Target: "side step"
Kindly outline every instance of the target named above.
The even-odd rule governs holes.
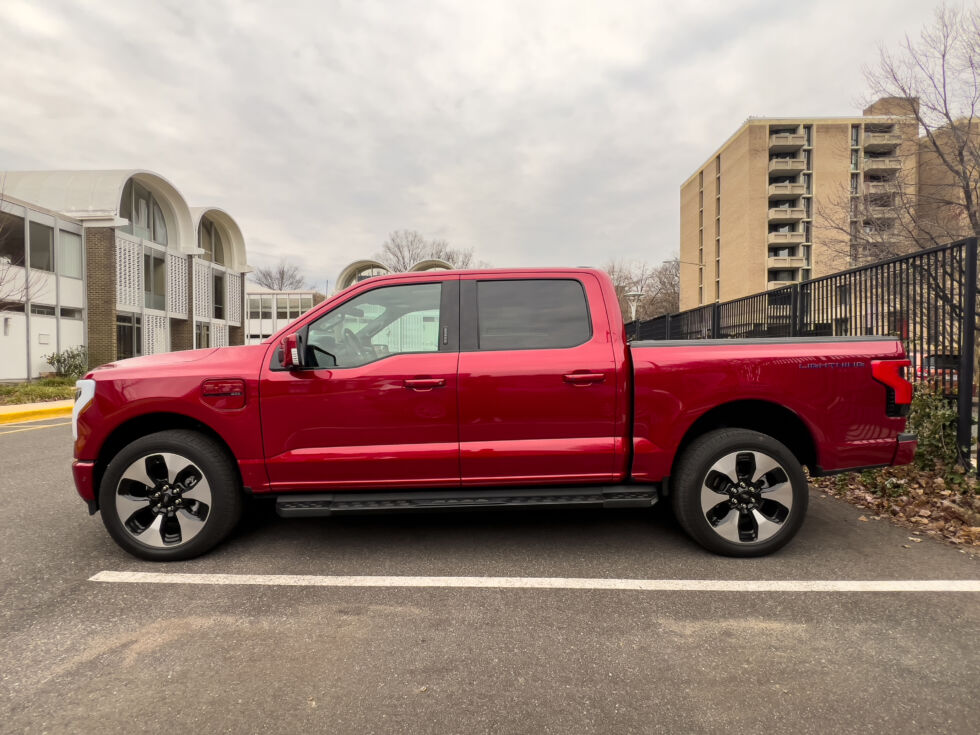
[[[489,489],[475,488],[439,491],[367,492],[351,491],[323,494],[297,493],[276,497],[277,514],[283,517],[301,517],[324,516],[347,513],[386,512],[418,510],[545,506],[551,507],[606,508],[649,508],[656,504],[659,497],[656,487],[639,490],[634,486],[613,486],[609,487],[550,487]]]

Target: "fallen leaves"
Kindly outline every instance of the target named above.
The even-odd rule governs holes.
[[[868,522],[870,516],[876,520],[886,517],[893,522],[915,530],[915,533],[946,540],[961,547],[980,547],[980,494],[976,476],[936,464],[935,471],[927,472],[913,465],[811,480],[814,488],[823,494],[834,495],[870,512],[859,517],[857,521]],[[909,538],[917,544],[923,539]]]

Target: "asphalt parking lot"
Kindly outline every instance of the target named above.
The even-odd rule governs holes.
[[[202,559],[166,565],[141,562],[119,550],[77,497],[70,480],[70,427],[60,420],[0,428],[0,732],[334,732],[338,733],[909,732],[975,733],[980,719],[980,592],[700,591],[487,587],[317,586],[89,582],[102,571],[178,574],[555,578],[581,580],[979,580],[980,558],[929,539],[912,543],[906,530],[881,522],[859,522],[860,510],[813,493],[808,520],[796,541],[773,558],[733,560],[711,556],[692,544],[674,525],[668,510],[465,513],[281,520],[263,503],[252,508],[233,539]]]

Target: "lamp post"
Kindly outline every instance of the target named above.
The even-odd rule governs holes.
[[[632,291],[624,294],[630,306],[631,314],[631,321],[634,325],[634,339],[636,338],[638,331],[638,325],[636,322],[636,313],[639,301],[646,295],[643,291]]]

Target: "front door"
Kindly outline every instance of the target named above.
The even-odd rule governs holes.
[[[457,411],[458,313],[458,281],[455,276],[443,276],[447,280],[410,282],[363,289],[301,329],[304,369],[285,370],[277,368],[275,356],[266,367],[261,386],[262,423],[268,472],[273,490],[459,486]]]
[[[459,368],[460,460],[463,486],[610,482],[613,476],[617,449],[617,385],[616,364],[600,286],[590,273],[579,277],[465,278],[461,282],[461,347]]]

